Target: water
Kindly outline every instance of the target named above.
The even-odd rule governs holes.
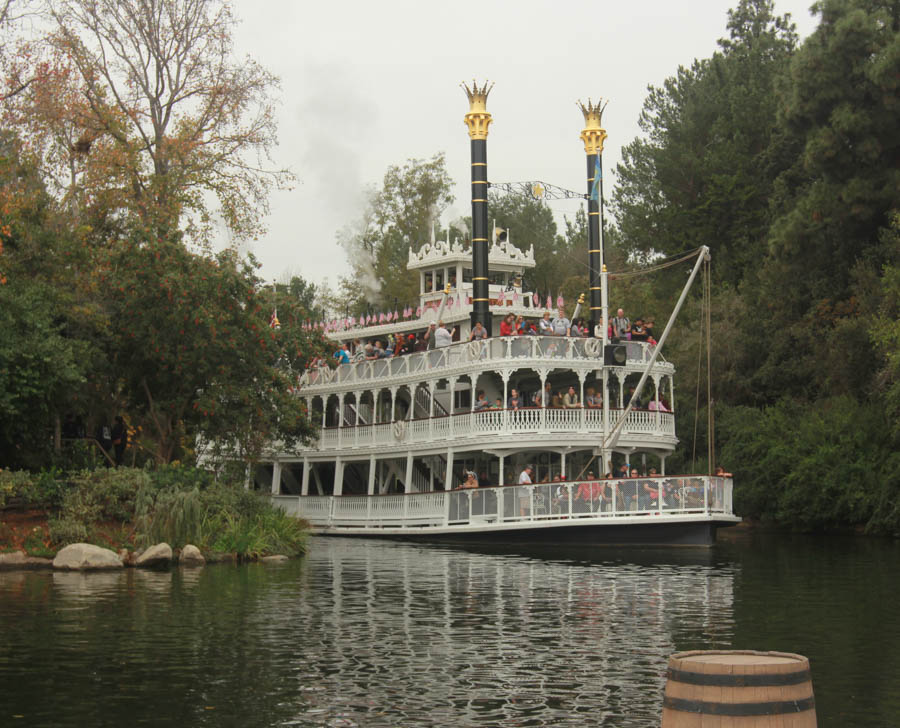
[[[314,539],[309,557],[280,566],[222,566],[166,572],[126,571],[109,574],[0,572],[0,726],[166,725],[223,726],[658,726],[667,655],[680,650],[721,648],[790,650],[810,656],[820,726],[900,726],[900,620],[895,618],[900,544],[873,540],[755,537],[705,550],[686,549],[512,552],[504,553],[340,539]]]

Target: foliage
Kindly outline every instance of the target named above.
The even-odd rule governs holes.
[[[769,218],[767,204],[780,160],[769,158],[770,142],[775,132],[775,79],[794,50],[797,38],[789,16],[775,16],[772,0],[741,0],[736,9],[729,11],[729,38],[720,40],[721,51],[709,59],[696,61],[689,67],[682,67],[660,87],[650,87],[639,122],[644,135],[623,148],[623,161],[617,168],[617,185],[613,195],[613,209],[630,256],[645,259],[659,253],[669,255],[708,244],[712,249],[720,278],[737,284],[763,254]]]
[[[339,233],[338,240],[347,255],[353,274],[341,282],[345,307],[356,316],[370,305],[387,306],[402,306],[416,301],[419,293],[418,274],[407,270],[408,254],[430,239],[440,215],[453,200],[451,189],[452,182],[446,169],[444,154],[438,154],[428,160],[412,159],[402,166],[392,165],[385,174],[381,188],[370,192],[360,219]]]
[[[191,253],[176,241],[138,239],[120,246],[99,275],[101,286],[108,291],[111,316],[118,324],[110,334],[110,357],[132,397],[131,408],[155,433],[160,463],[172,460],[183,435],[193,437],[201,431],[206,444],[238,449],[231,456],[254,459],[265,442],[278,438],[288,447],[311,432],[300,401],[290,391],[295,382],[290,369],[278,365],[285,358],[299,370],[322,340],[301,330],[301,313],[282,305],[283,324],[281,330],[268,326],[273,307],[268,293],[261,292],[252,261],[241,261],[229,250],[210,257]]]
[[[723,442],[722,457],[736,477],[735,510],[745,515],[804,530],[821,530],[852,526],[867,526],[871,531],[900,533],[900,510],[894,501],[898,482],[897,469],[898,462],[883,407],[858,403],[845,395],[807,405],[785,397],[776,404],[762,410],[746,407],[725,408],[719,421],[719,431]]]
[[[10,498],[20,498],[27,507],[50,507],[45,496],[51,482],[57,484],[61,496],[58,507],[49,520],[49,533],[35,538],[34,549],[45,548],[76,542],[110,542],[109,530],[118,527],[118,533],[113,532],[114,545],[130,547],[132,538],[141,547],[165,541],[176,549],[190,542],[207,551],[233,553],[247,559],[270,553],[296,555],[305,553],[308,533],[306,523],[287,515],[269,502],[266,497],[245,489],[240,482],[218,480],[208,471],[177,465],[152,469],[102,469],[81,472],[61,481],[51,474],[37,475],[21,472],[0,471],[0,507]]]
[[[213,552],[236,553],[244,557],[254,558],[265,553],[281,553],[292,555],[303,553],[306,547],[306,530],[303,523],[281,512],[262,496],[247,490],[240,483],[215,481],[208,474],[190,469],[178,469],[146,483],[137,496],[137,516],[136,527],[139,542],[146,545],[164,540],[175,548],[190,542]]]
[[[757,382],[771,388],[777,376],[793,388],[806,388],[808,395],[850,389],[857,396],[865,396],[876,369],[866,328],[869,323],[859,284],[877,274],[891,253],[880,232],[889,225],[891,212],[900,208],[900,170],[895,163],[900,147],[900,130],[895,121],[900,110],[896,82],[900,71],[900,21],[895,4],[862,0],[829,0],[815,4],[822,21],[795,56],[779,86],[778,142],[773,151],[789,161],[774,187],[772,205],[776,213],[771,229],[768,254],[754,303],[769,309],[772,339]],[[849,367],[841,368],[839,359],[822,366],[812,351],[836,352],[844,348],[859,354]]]
[[[27,135],[31,146],[39,153],[46,176],[58,180],[61,197],[91,208],[108,221],[123,214],[155,234],[168,234],[183,227],[206,241],[212,233],[210,198],[217,199],[222,220],[237,236],[257,235],[272,186],[285,187],[292,179],[291,173],[266,166],[276,142],[273,93],[278,80],[250,58],[233,59],[232,31],[235,23],[230,4],[219,0],[172,0],[163,6],[131,0],[64,0],[47,4],[42,23],[49,31],[37,41],[23,44],[8,74],[20,89],[9,100],[9,120]]]

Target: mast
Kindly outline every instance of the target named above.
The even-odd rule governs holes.
[[[589,97],[586,105],[579,102],[584,118],[585,126],[580,135],[584,145],[587,167],[588,215],[588,259],[590,299],[589,333],[595,337],[597,325],[601,330],[601,363],[603,359],[607,342],[608,318],[608,278],[603,256],[603,201],[602,178],[602,152],[607,133],[602,127],[602,114],[605,107],[601,98],[593,105]],[[607,446],[609,422],[609,406],[608,369],[605,364],[601,366],[602,378],[603,445],[601,449],[601,472],[605,474],[609,465],[609,451]]]
[[[595,335],[595,327],[602,322],[602,336],[605,344],[606,321],[607,317],[603,309],[603,302],[601,272],[604,266],[602,238],[603,218],[602,158],[603,145],[608,133],[601,127],[603,110],[606,108],[601,99],[593,105],[589,97],[587,104],[578,103],[584,115],[585,126],[580,136],[584,144],[587,166],[588,214],[588,256],[590,299],[590,319],[589,328],[591,335]]]
[[[486,154],[486,144],[489,126],[493,119],[486,109],[486,101],[493,84],[489,86],[487,81],[480,89],[473,78],[472,88],[462,84],[469,100],[470,108],[464,118],[470,138],[472,194],[472,210],[473,306],[470,316],[472,328],[477,321],[481,322],[487,331],[488,336],[492,336],[492,317],[490,310],[488,260],[488,186]]]

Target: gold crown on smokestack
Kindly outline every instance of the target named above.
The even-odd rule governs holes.
[[[581,109],[584,117],[585,127],[581,133],[580,137],[584,143],[586,154],[602,153],[604,141],[607,137],[607,133],[602,127],[602,114],[608,102],[603,103],[602,96],[595,105],[589,97],[586,105],[578,100],[577,104]]]
[[[469,112],[465,115],[464,120],[469,129],[469,136],[473,139],[486,139],[488,135],[488,127],[492,121],[492,117],[486,110],[486,104],[487,98],[494,84],[486,81],[482,87],[478,87],[477,82],[473,79],[471,88],[463,82],[459,85],[466,91],[470,106]]]

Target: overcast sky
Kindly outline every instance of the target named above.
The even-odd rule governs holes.
[[[493,182],[541,180],[580,192],[584,186],[583,118],[575,100],[600,97],[610,100],[602,121],[609,135],[604,149],[605,193],[609,199],[621,148],[638,134],[637,121],[649,84],[659,85],[680,66],[711,55],[726,32],[727,11],[737,0],[609,2],[594,0],[443,2],[360,1],[234,0],[240,23],[235,36],[236,53],[248,54],[280,77],[282,86],[277,164],[292,169],[300,181],[293,190],[273,194],[267,235],[247,246],[263,262],[262,275],[269,280],[296,273],[317,284],[326,279],[334,286],[347,269],[344,255],[336,242],[336,232],[357,216],[362,192],[369,185],[379,185],[388,166],[445,152],[457,199],[443,218],[444,222],[469,213],[469,142],[463,117],[469,108],[460,81],[494,81],[487,107],[494,119],[488,141],[488,177]],[[777,13],[790,12],[803,39],[816,27],[807,9],[812,0],[776,0]],[[579,202],[550,202],[559,217],[573,213]]]

